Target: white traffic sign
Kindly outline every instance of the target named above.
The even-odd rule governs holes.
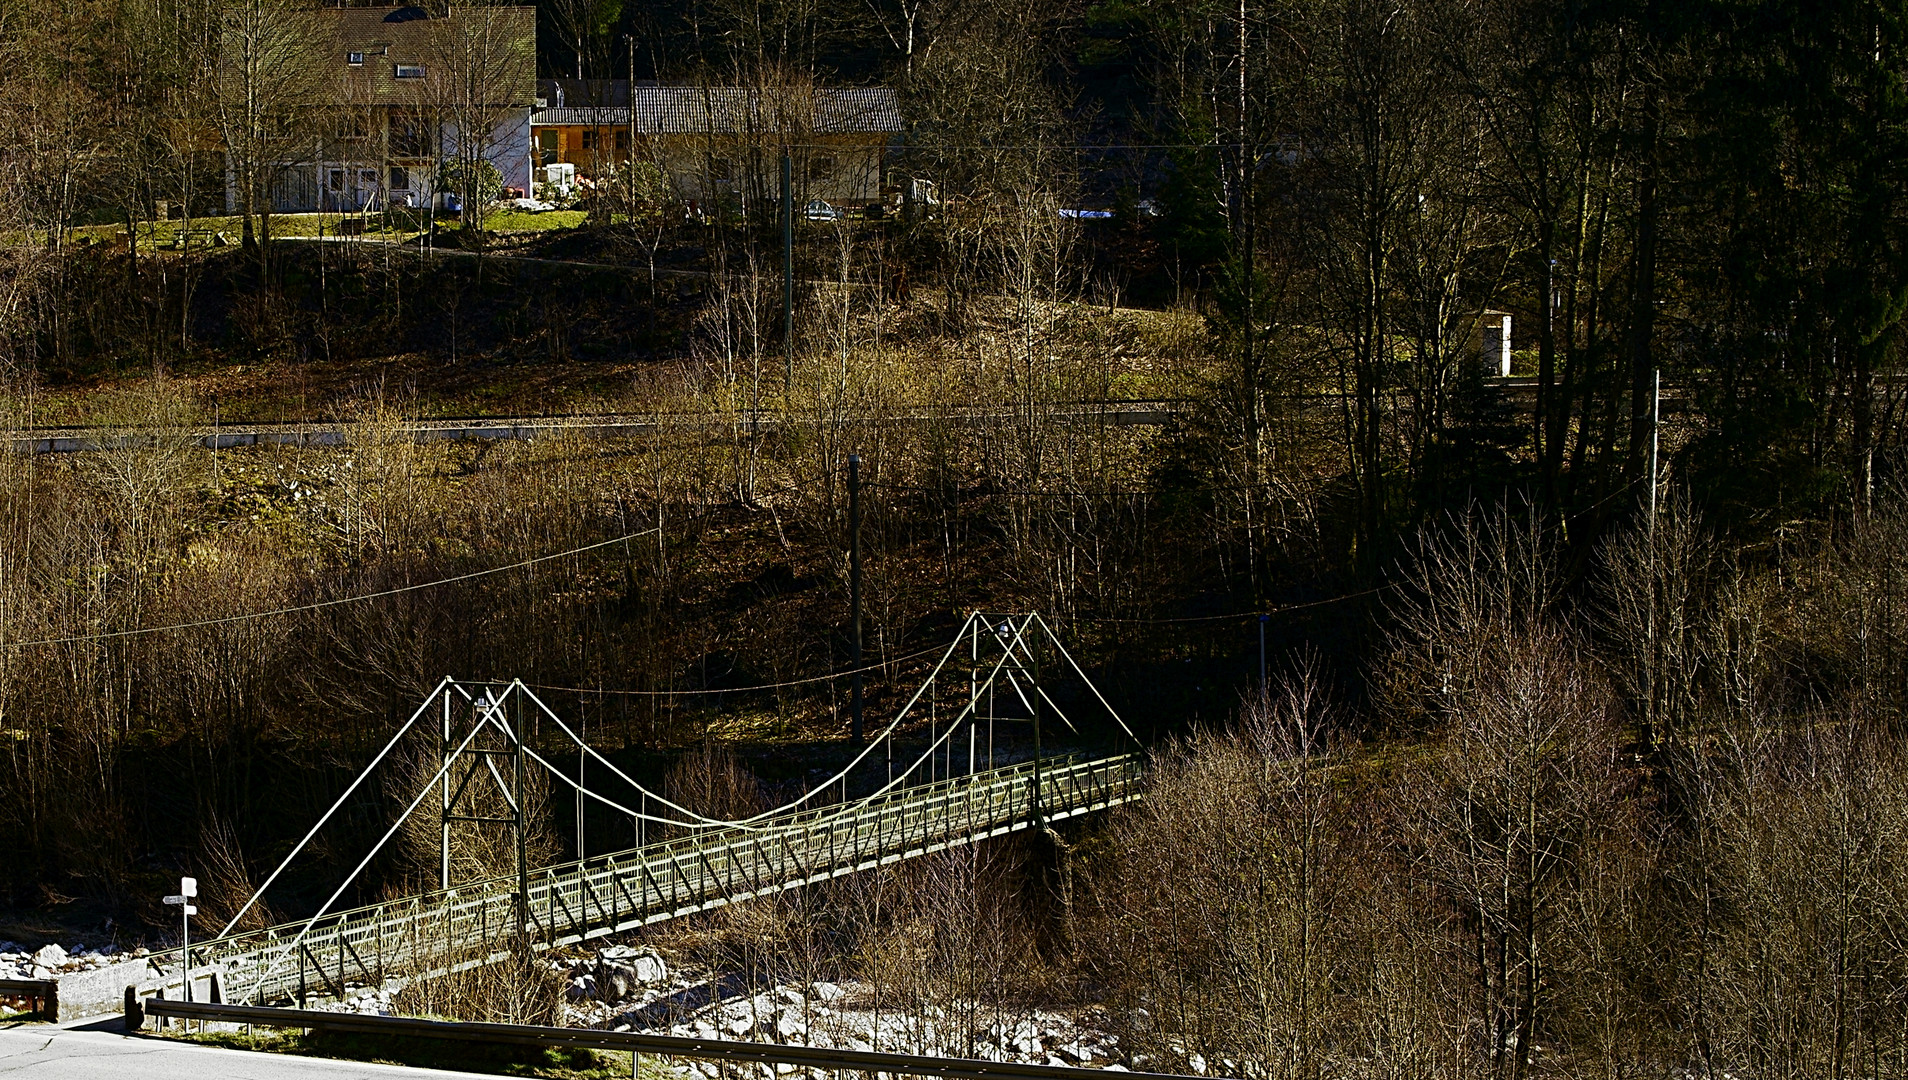
[[[181,907],[181,931],[182,979],[185,1000],[192,1001],[192,971],[190,947],[190,916],[198,914],[198,907],[187,902],[197,896],[197,882],[195,878],[181,877],[179,894],[165,896],[162,901],[167,905]]]

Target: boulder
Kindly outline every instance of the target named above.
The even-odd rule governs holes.
[[[1093,1051],[1076,1041],[1056,1048],[1059,1055],[1073,1062],[1088,1063],[1092,1061],[1095,1055]]]
[[[648,952],[635,957],[632,966],[635,978],[641,983],[652,984],[663,982],[668,978],[667,966],[660,956],[652,952]]]
[[[32,960],[37,964],[46,968],[57,968],[65,964],[69,958],[67,951],[57,944],[48,944],[32,954]]]
[[[628,997],[640,983],[635,967],[627,961],[612,959],[605,959],[598,962],[592,975],[593,990],[599,999],[607,1001],[620,1001]]]

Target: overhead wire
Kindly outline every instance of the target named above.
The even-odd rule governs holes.
[[[542,690],[611,696],[668,697],[749,693],[805,685],[832,680],[855,674],[872,672],[940,651],[944,648],[939,645],[887,660],[832,673],[783,681],[728,688],[698,688],[674,690],[649,690],[615,689],[567,686],[524,682],[527,687]]]
[[[1185,494],[1199,494],[1256,490],[1253,485],[1238,484],[1234,485],[1207,485],[1162,489],[1093,490],[1079,489],[1001,489],[981,490],[964,493],[964,497],[978,498],[993,497],[1054,497],[1105,498],[1160,497]],[[933,494],[960,490],[944,485],[907,485],[875,481],[864,481],[863,486],[889,490]]]
[[[1313,601],[1273,606],[1268,608],[1205,616],[1146,618],[1129,618],[1076,615],[1070,617],[1071,621],[1081,622],[1148,625],[1186,624],[1228,621],[1266,617],[1343,602],[1388,591],[1400,587],[1398,582],[1389,582],[1368,589]]]
[[[73,636],[0,643],[0,647],[12,649],[114,639],[180,630],[203,628],[306,612],[418,591],[475,579],[519,569],[608,547],[657,532],[654,527],[595,543],[506,565],[416,584],[289,607],[166,625]]]

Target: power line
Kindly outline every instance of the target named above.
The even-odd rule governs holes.
[[[1073,616],[1072,621],[1083,622],[1156,625],[1214,622],[1259,618],[1338,603],[1384,592],[1397,587],[1395,583],[1389,583],[1368,589],[1314,601],[1272,607],[1267,609],[1237,612],[1218,615],[1157,618],[1132,618]]]
[[[1132,490],[998,489],[973,491],[965,496],[971,498],[1002,497],[1070,497],[1093,498],[1163,497],[1175,495],[1251,491],[1261,489],[1251,485],[1206,485],[1149,490],[1137,489]],[[864,480],[864,486],[889,490],[931,494],[960,493],[959,486],[907,485]]]
[[[4,647],[10,649],[114,639],[179,630],[201,628],[316,610],[422,590],[524,568],[544,562],[580,554],[621,543],[656,532],[651,528],[565,551],[533,558],[516,563],[422,583],[291,607],[189,622],[85,635],[4,643]]]
[[[773,683],[729,688],[703,688],[679,690],[649,690],[607,689],[528,683],[523,684],[534,689],[599,695],[661,697],[726,694],[735,694],[783,688],[828,681],[858,673],[865,673],[942,651],[944,647],[938,645],[883,662],[821,675]]]

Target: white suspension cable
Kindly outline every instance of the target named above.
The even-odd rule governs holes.
[[[665,818],[627,808],[602,795],[572,779],[557,766],[542,757],[533,750],[526,746],[523,753],[575,790],[625,815],[655,823],[699,830],[710,827],[703,824],[678,821],[672,818]]]
[[[1060,653],[1102,704],[1120,727],[1137,746],[1141,742],[1098,689],[1096,684],[1091,680],[1063,644],[1058,635],[1042,616],[1035,613],[1047,635]]]
[[[766,819],[784,814],[802,805],[815,795],[828,790],[858,764],[884,739],[891,738],[908,711],[920,698],[932,679],[931,675],[894,721],[848,766],[800,798],[782,806],[745,819],[725,821],[705,817],[651,793],[577,737],[565,722],[524,687],[524,692],[582,749],[611,769],[617,776],[641,792],[706,823],[703,828],[735,828],[755,832],[773,831],[775,827],[756,824]],[[844,801],[836,812],[821,817],[822,822],[857,810],[870,801],[888,793],[910,776],[948,741],[964,719],[973,712],[976,702],[971,700],[919,757],[887,783],[859,799]],[[984,688],[991,686],[1011,657],[1011,646],[995,664],[986,679],[978,685]],[[959,645],[975,615],[964,624],[935,670],[936,675]],[[1014,629],[1012,646],[1017,647],[1024,643],[1024,631],[1031,621],[1031,616]],[[545,763],[553,772],[562,773]],[[594,796],[600,801],[609,801],[599,796]],[[514,689],[522,684],[512,684]]]
[[[253,994],[292,956],[338,901],[485,728],[494,726],[543,769],[560,778],[578,793],[634,819],[694,830],[722,828],[764,833],[778,827],[765,824],[768,819],[789,814],[846,779],[886,740],[891,748],[903,723],[939,678],[978,620],[988,619],[988,630],[1002,650],[968,700],[946,726],[909,765],[864,797],[844,801],[831,813],[824,811],[815,818],[821,824],[852,813],[902,787],[954,740],[961,727],[976,715],[982,690],[993,691],[1003,671],[1017,696],[1031,712],[1034,707],[1019,676],[1029,676],[1030,635],[1036,623],[1131,740],[1138,740],[1039,612],[1005,615],[997,626],[981,611],[969,614],[934,667],[893,720],[842,769],[789,804],[732,821],[699,814],[646,788],[594,748],[521,681],[486,690],[480,699],[454,680],[445,678],[280,865],[220,934],[223,939],[380,763],[436,701],[452,689],[479,710],[476,723],[385,833],[268,967],[253,988]],[[528,746],[504,718],[505,703],[512,692],[522,692],[579,748],[645,797],[692,820],[683,820],[626,807],[569,776]],[[1079,729],[1036,680],[1033,690],[1076,735]]]
[[[565,732],[572,742],[610,769],[617,776],[640,792],[670,808],[692,817],[710,827],[750,827],[755,823],[803,805],[816,795],[827,790],[848,775],[866,759],[883,740],[891,738],[913,707],[959,646],[961,637],[967,631],[968,623],[964,622],[960,630],[922,686],[885,729],[836,774],[812,787],[808,793],[785,805],[753,816],[735,820],[710,818],[652,792],[629,776],[583,741],[565,722],[526,686],[520,682],[511,684],[524,693]]]
[[[454,752],[448,756],[436,774],[422,786],[417,796],[315,914],[308,919],[281,956],[263,973],[254,985],[254,991],[276,972],[286,956],[295,952],[318,921],[328,914],[331,907],[408,818],[469,745],[488,724],[494,723],[509,737],[509,729],[496,720],[496,713],[501,709],[501,701],[493,703],[479,718]]]
[[[213,940],[224,938],[252,908],[289,865],[362,783],[432,704],[450,679],[445,677],[393,737],[361,772],[245,903]]]

